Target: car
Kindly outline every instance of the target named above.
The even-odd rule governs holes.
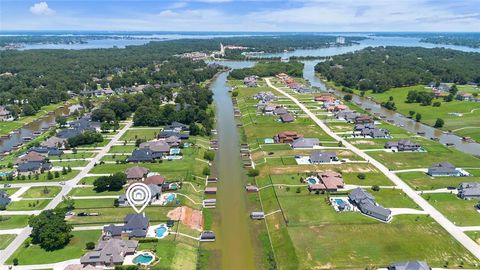
[[[447,189],[448,190],[456,190],[456,187],[452,186],[448,186]]]
[[[11,186],[11,184],[4,184],[4,188],[12,187]]]

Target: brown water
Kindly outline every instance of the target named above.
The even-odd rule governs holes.
[[[237,270],[255,269],[254,254],[254,249],[251,237],[249,214],[246,207],[247,199],[244,189],[245,184],[242,176],[244,173],[241,163],[240,156],[239,138],[234,117],[234,110],[229,91],[230,90],[226,82],[228,73],[221,73],[211,86],[214,95],[217,117],[217,126],[219,146],[215,163],[216,170],[219,180],[218,184],[216,216],[213,227],[217,239],[215,243],[209,244],[214,251],[209,260],[213,260],[209,265],[219,269]],[[250,64],[240,62],[236,63],[229,62],[228,65],[234,67],[239,67]]]
[[[8,151],[11,151],[14,146],[24,143],[23,137],[28,137],[33,138],[39,135],[34,135],[34,132],[46,132],[41,128],[47,128],[56,124],[55,120],[57,116],[67,115],[74,111],[77,107],[77,105],[72,105],[70,106],[64,106],[55,110],[51,113],[43,116],[30,123],[25,125],[17,130],[7,138],[0,138],[0,153]]]

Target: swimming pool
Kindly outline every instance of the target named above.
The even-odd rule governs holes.
[[[345,201],[342,199],[334,199],[336,204],[340,206],[345,204]]]
[[[173,183],[169,185],[169,189],[174,190],[178,189],[178,184],[174,183]]]
[[[176,196],[175,194],[171,193],[167,195],[166,195],[165,199],[167,203],[173,202],[175,200]]]
[[[170,155],[175,155],[180,154],[180,151],[182,151],[178,148],[174,148],[170,149]]]
[[[168,235],[168,228],[164,225],[162,225],[155,230],[155,234],[157,238],[163,238]]]
[[[154,259],[154,256],[152,254],[148,253],[142,253],[134,258],[133,261],[134,264],[140,264],[147,265],[151,263]]]
[[[318,182],[318,180],[316,178],[312,177],[308,178],[307,177],[307,182],[310,184],[317,184]]]

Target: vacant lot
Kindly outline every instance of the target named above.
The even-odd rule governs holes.
[[[62,187],[51,186],[47,186],[49,187],[30,187],[26,192],[21,195],[22,198],[52,198],[56,196],[60,191]]]
[[[480,202],[476,200],[463,200],[457,197],[456,195],[447,193],[447,194],[442,193],[440,194],[424,194],[423,197],[429,201],[429,203],[437,209],[448,218],[455,224],[461,226],[480,226],[480,213],[476,210],[474,206]]]
[[[430,190],[442,188],[453,187],[457,187],[460,183],[465,182],[471,182],[480,181],[480,176],[458,177],[429,177],[426,173],[420,172],[405,172],[403,173],[399,173],[397,174],[399,177],[413,188],[419,190]]]

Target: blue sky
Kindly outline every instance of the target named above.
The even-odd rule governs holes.
[[[480,0],[447,1],[443,0],[310,0],[303,1],[297,0],[185,0],[181,1],[155,0],[46,0],[0,0],[0,30],[124,30],[167,31],[283,31],[328,32],[351,31],[446,31],[459,32],[480,31]]]

